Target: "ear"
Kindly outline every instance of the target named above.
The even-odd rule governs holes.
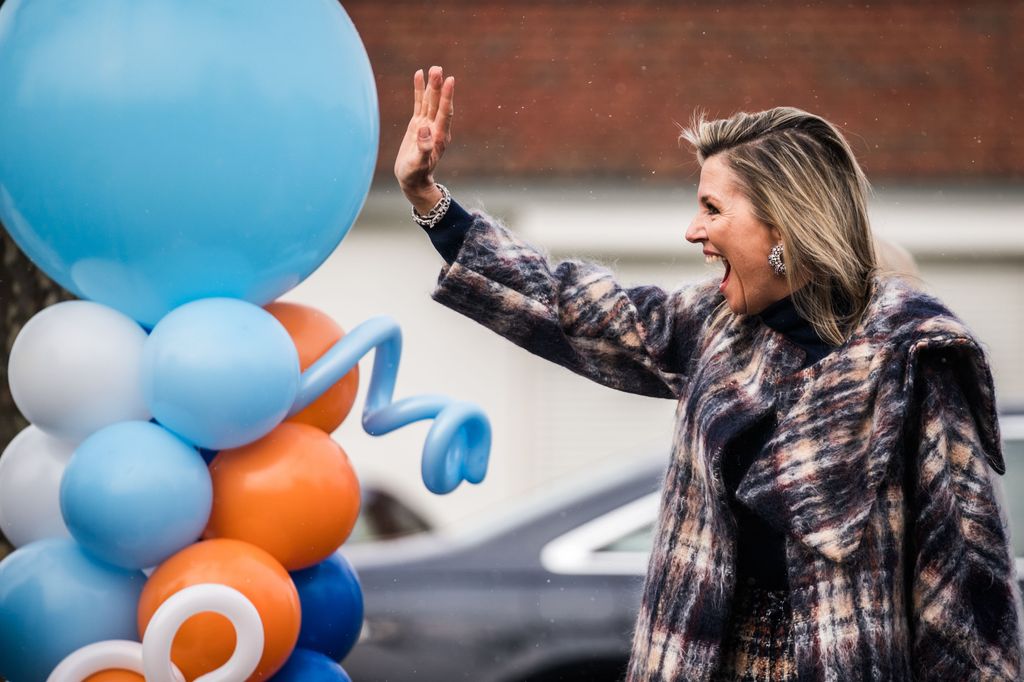
[[[781,233],[777,227],[773,226],[769,226],[769,230],[773,245],[779,243],[783,241]]]

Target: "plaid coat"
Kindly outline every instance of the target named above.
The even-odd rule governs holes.
[[[612,388],[678,400],[675,435],[628,673],[628,681],[707,680],[717,667],[734,594],[735,521],[727,503],[720,470],[731,440],[771,411],[778,425],[765,450],[739,483],[738,499],[784,533],[799,680],[1016,680],[1021,668],[1020,621],[1013,560],[989,471],[1004,473],[991,376],[984,355],[969,331],[940,303],[897,282],[878,278],[866,317],[844,346],[814,365],[800,370],[803,351],[754,317],[713,314],[723,301],[715,281],[667,292],[655,287],[623,288],[601,267],[571,260],[552,267],[544,256],[485,215],[477,214],[456,260],[442,271],[434,298],[537,354]]]

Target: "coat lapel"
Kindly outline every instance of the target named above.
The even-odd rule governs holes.
[[[720,481],[721,456],[731,441],[765,415],[774,410],[779,393],[777,388],[783,378],[799,366],[800,358],[783,338],[763,325],[755,318],[737,318],[718,335],[703,356],[704,362],[696,374],[685,408],[692,433],[686,437],[699,439],[701,443],[698,465],[713,473],[716,483]],[[724,500],[724,490],[714,490]]]
[[[903,437],[911,406],[916,363],[926,350],[954,352],[961,356],[957,366],[965,367],[962,384],[974,393],[975,419],[993,469],[1003,472],[991,380],[984,356],[963,324],[930,298],[899,284],[879,285],[862,323],[845,345],[812,367],[783,378],[775,387],[780,394],[778,428],[761,456],[755,461],[739,484],[736,498],[769,523],[830,560],[841,562],[857,550],[894,454],[904,451]]]
[[[880,379],[893,368],[889,358],[867,339],[849,344],[846,351],[829,356],[816,366],[792,376],[779,387],[788,399],[780,411],[777,432],[740,482],[737,498],[769,523],[832,560],[841,561],[857,548],[875,499],[874,493],[884,478],[898,435],[900,419],[886,419],[886,407],[893,406],[885,394],[894,384]]]

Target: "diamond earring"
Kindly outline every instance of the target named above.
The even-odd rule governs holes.
[[[778,276],[784,276],[786,273],[786,265],[783,259],[783,243],[778,243],[772,247],[769,253],[768,261],[774,272]]]

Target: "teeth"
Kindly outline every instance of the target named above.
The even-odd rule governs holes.
[[[708,254],[705,257],[705,262],[706,264],[725,263],[727,262],[726,259],[718,255]]]

